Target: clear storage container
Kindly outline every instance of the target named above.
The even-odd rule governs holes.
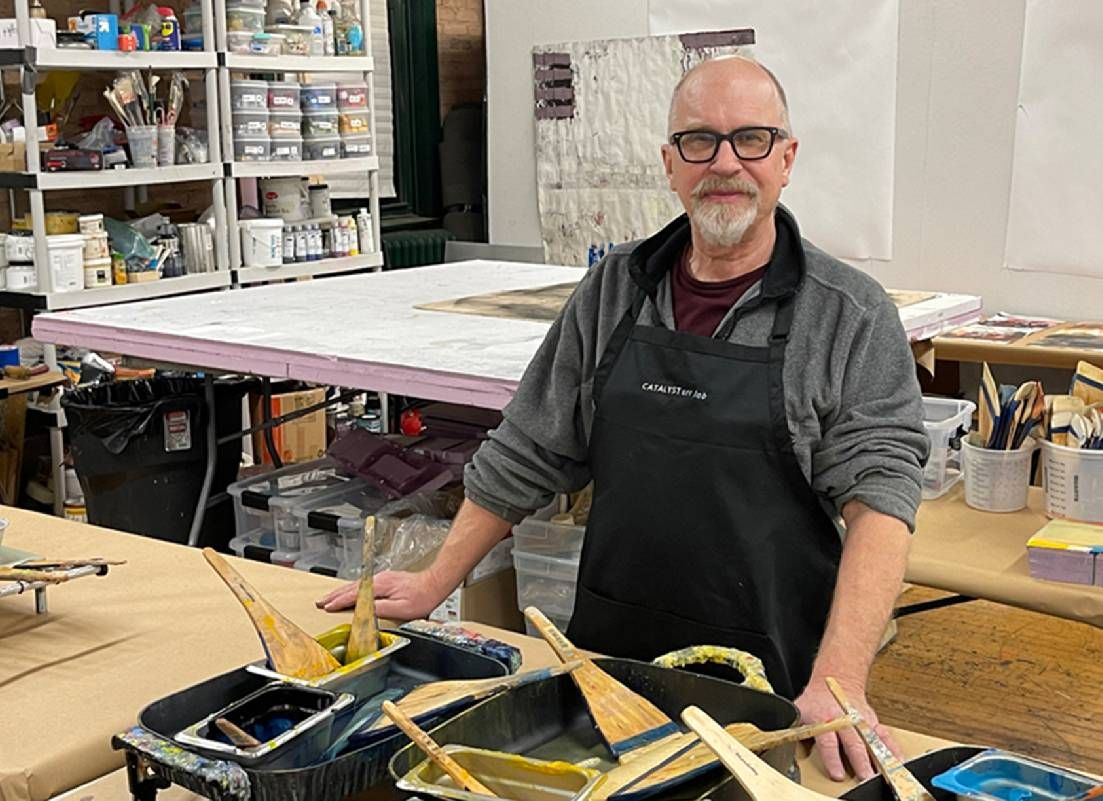
[[[237,111],[232,114],[232,130],[235,138],[262,138],[269,135],[269,114],[267,110]]]
[[[265,14],[264,9],[245,4],[240,0],[236,2],[231,1],[226,4],[226,27],[228,33],[238,31],[260,32],[264,30]]]
[[[266,161],[270,159],[270,138],[265,137],[235,138],[234,143],[234,153],[236,161]]]
[[[345,158],[351,158],[362,157],[371,155],[371,139],[370,135],[356,136],[346,136],[341,136],[342,148],[342,156]]]
[[[227,31],[227,48],[229,52],[237,54],[249,54],[251,43],[254,33],[247,30]]]
[[[306,496],[344,486],[350,479],[343,474],[335,461],[325,458],[300,464],[291,465],[233,483],[226,489],[234,502],[236,539],[246,543],[275,545],[276,523],[273,513],[272,499],[285,498],[301,499]]]
[[[270,112],[267,118],[267,133],[272,138],[302,138],[302,114],[297,110],[279,110]]]
[[[340,112],[338,116],[338,126],[339,132],[343,135],[364,135],[369,133],[369,114],[366,112]]]
[[[268,107],[268,82],[255,80],[232,80],[230,84],[231,90],[231,107],[233,111],[266,111]]]
[[[321,137],[336,136],[338,132],[338,115],[335,111],[315,110],[308,109],[303,113],[302,122],[302,132],[305,137]]]
[[[314,30],[309,26],[303,26],[287,24],[277,24],[266,27],[266,32],[284,35],[283,50],[283,55],[308,55],[311,37]]]
[[[340,158],[341,152],[341,141],[338,135],[318,137],[304,137],[304,160],[327,160]]]
[[[298,82],[290,81],[269,81],[268,85],[268,106],[269,110],[292,111],[300,111],[300,86]]]
[[[323,532],[329,534],[337,559],[337,570],[339,578],[354,579],[360,576],[363,557],[363,528],[366,517],[378,511],[387,502],[382,493],[366,482],[357,482],[335,494],[313,498],[310,503],[299,504],[294,511],[300,532]],[[376,543],[377,547],[382,547],[383,543]]]
[[[923,499],[934,499],[944,494],[963,478],[960,440],[970,430],[975,404],[969,401],[928,397],[924,397],[924,426],[930,439],[930,454],[924,473],[922,495]]]
[[[523,609],[529,606],[536,606],[546,614],[570,620],[574,605],[580,559],[562,559],[526,553],[518,550],[515,542],[513,557],[517,580],[517,592],[519,608]]]
[[[526,554],[552,557],[577,561],[580,557],[584,539],[585,527],[551,522],[550,519],[560,507],[558,497],[553,503],[536,512],[513,527],[514,551]]]
[[[340,110],[360,110],[368,108],[367,93],[367,82],[360,81],[358,82],[342,82],[337,84],[336,91],[337,105]]]
[[[320,83],[304,84],[301,88],[301,104],[304,110],[311,110],[336,111],[336,84],[332,82],[318,82]]]
[[[301,161],[303,156],[303,141],[301,137],[296,139],[286,138],[280,138],[271,140],[270,151],[270,157],[272,161]]]

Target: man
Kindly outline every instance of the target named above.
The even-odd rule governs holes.
[[[504,419],[465,472],[466,501],[438,558],[424,573],[382,573],[375,581],[380,616],[404,619],[428,614],[523,515],[547,503],[553,491],[575,491],[594,479],[594,492],[569,635],[578,645],[604,653],[643,659],[695,643],[739,647],[760,656],[777,691],[795,700],[806,722],[825,720],[841,714],[822,679],[835,675],[871,721],[877,722],[864,697],[868,673],[903,577],[927,448],[913,360],[895,307],[877,283],[802,241],[793,217],[777,204],[798,153],[783,90],[770,71],[745,58],[731,57],[703,63],[685,75],[672,96],[667,143],[660,148],[669,183],[688,212],[649,240],[621,247],[587,272],[530,365]],[[830,776],[843,779],[840,741],[856,774],[873,775],[863,744],[852,731],[817,742]],[[355,592],[345,588],[318,602],[329,609],[350,605]],[[835,521],[840,514],[846,525],[845,548]]]

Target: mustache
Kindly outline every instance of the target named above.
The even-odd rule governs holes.
[[[753,198],[757,197],[758,191],[756,185],[738,178],[725,178],[714,176],[707,176],[696,185],[692,192],[692,196],[698,199],[711,192],[738,192],[746,194]]]

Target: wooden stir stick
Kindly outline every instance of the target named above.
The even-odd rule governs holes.
[[[471,792],[490,797],[496,797],[494,793],[454,760],[421,728],[392,702],[387,701],[382,704],[382,711],[435,763],[460,786]]]
[[[373,514],[365,519],[362,558],[362,571],[359,583],[357,599],[352,620],[346,651],[345,663],[350,664],[379,650],[379,640],[377,622],[375,611],[373,582],[374,546],[376,520]]]
[[[829,689],[843,710],[852,721],[855,727],[865,742],[868,750],[882,775],[900,801],[934,801],[932,794],[927,790],[895,755],[851,703],[841,686],[834,678],[829,677],[825,680]]]

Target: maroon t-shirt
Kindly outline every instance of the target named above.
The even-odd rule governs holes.
[[[700,281],[691,275],[688,262],[688,247],[673,270],[672,291],[673,312],[676,330],[710,338],[729,309],[757,282],[765,275],[768,265],[726,281]]]

